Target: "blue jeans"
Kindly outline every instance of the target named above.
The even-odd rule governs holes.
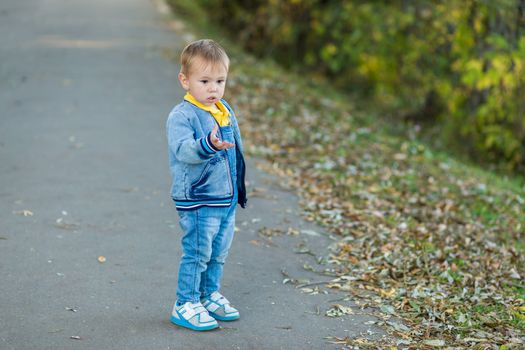
[[[236,197],[231,207],[203,207],[190,211],[179,211],[180,223],[183,232],[182,241],[183,254],[180,261],[177,291],[177,304],[182,304],[188,301],[196,302],[220,289],[220,283],[223,273],[223,267],[233,239],[234,233],[236,205]]]

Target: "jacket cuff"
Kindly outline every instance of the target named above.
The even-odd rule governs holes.
[[[201,145],[205,153],[211,155],[221,150],[217,148],[216,148],[211,141],[211,132],[205,137],[201,138],[200,143],[201,141]]]

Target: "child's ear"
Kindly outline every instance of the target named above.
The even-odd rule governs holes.
[[[189,86],[187,77],[186,76],[186,75],[181,72],[180,74],[179,72],[178,78],[181,85],[185,90],[189,90]]]

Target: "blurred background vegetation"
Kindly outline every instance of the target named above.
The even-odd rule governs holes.
[[[396,1],[320,0],[198,0],[211,18],[225,29],[248,50],[260,57],[270,57],[292,70],[326,78],[338,88],[360,96],[364,100],[373,103],[390,116],[390,123],[413,123],[422,127],[423,133],[439,146],[481,164],[510,173],[523,174],[525,164],[525,0],[400,0]]]

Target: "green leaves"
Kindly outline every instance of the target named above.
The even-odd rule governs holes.
[[[390,113],[400,117],[419,115],[422,120],[444,123],[439,136],[444,144],[454,144],[456,149],[479,161],[503,164],[504,170],[525,170],[525,146],[522,141],[525,134],[525,104],[522,99],[525,92],[525,34],[519,0],[419,1],[330,1],[312,0],[254,1],[201,0],[214,18],[223,24],[249,50],[260,56],[269,57],[288,67],[300,72],[328,77],[333,85],[346,91],[359,91],[376,99]],[[428,103],[430,95],[434,103]]]

